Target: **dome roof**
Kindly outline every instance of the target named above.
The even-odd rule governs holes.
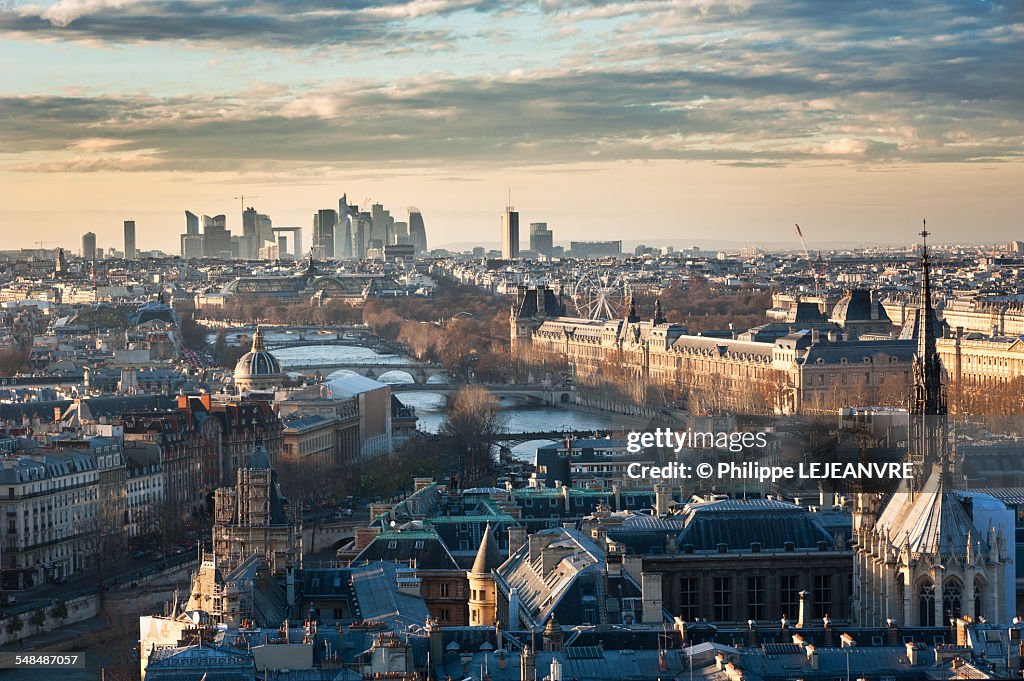
[[[868,321],[890,321],[884,307],[878,299],[873,296],[869,290],[863,289],[849,289],[832,310],[831,320],[841,323]]]
[[[235,367],[235,380],[259,377],[273,377],[282,375],[281,365],[273,355],[265,349],[263,334],[258,327],[253,336],[252,349],[238,360]]]

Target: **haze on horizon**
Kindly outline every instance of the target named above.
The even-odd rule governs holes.
[[[0,248],[30,247],[38,240],[77,251],[81,233],[95,231],[100,247],[121,246],[121,221],[136,219],[139,248],[177,252],[184,211],[227,215],[230,229],[241,232],[241,193],[278,225],[310,226],[312,213],[347,193],[351,203],[382,202],[400,220],[408,204],[422,209],[431,246],[457,242],[494,243],[509,187],[523,224],[546,220],[560,242],[572,239],[713,239],[755,243],[793,241],[792,223],[803,224],[809,241],[910,242],[924,216],[938,241],[1001,242],[1024,237],[1024,76],[1024,5],[1006,0],[907,0],[903,2],[792,0],[361,0],[345,4],[318,0],[66,0],[0,3],[0,62],[5,66],[0,101]]]

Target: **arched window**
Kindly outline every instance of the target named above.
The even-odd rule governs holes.
[[[935,626],[935,589],[934,584],[930,581],[923,581],[919,591],[919,626],[926,627],[930,627]]]
[[[947,621],[953,618],[958,618],[962,616],[962,593],[963,589],[960,581],[956,579],[952,579],[943,582],[943,609],[944,617]]]
[[[983,609],[985,584],[981,578],[976,578],[974,585],[974,616],[975,620],[979,617],[984,615]]]

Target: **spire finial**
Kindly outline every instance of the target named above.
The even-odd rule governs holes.
[[[919,233],[923,240],[923,244],[926,248],[927,244],[927,237],[930,236],[930,232],[927,231],[926,219],[922,219],[922,231]]]

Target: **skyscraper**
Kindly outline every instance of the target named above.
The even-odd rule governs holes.
[[[231,258],[231,235],[226,226],[226,216],[222,214],[212,217],[203,215],[203,257],[210,258]]]
[[[335,230],[335,252],[338,258],[350,258],[354,256],[353,239],[354,241],[353,226],[353,207],[347,204],[347,195],[343,194],[338,203],[338,221]]]
[[[530,244],[529,249],[537,255],[551,256],[553,247],[553,232],[548,229],[546,221],[545,222],[530,223]]]
[[[514,259],[519,257],[519,213],[509,204],[502,215],[501,225],[502,259]]]
[[[96,259],[96,235],[92,232],[86,232],[82,237],[82,241],[81,254],[84,260],[88,261],[92,261]]]
[[[373,204],[371,207],[371,225],[368,245],[368,248],[378,248],[383,249],[384,246],[392,243],[392,237],[394,220],[389,211],[385,209],[382,204]]]
[[[132,259],[137,258],[135,222],[134,220],[126,220],[124,223],[124,259]]]
[[[187,210],[185,211],[186,227],[186,231],[180,235],[180,254],[182,258],[191,259],[199,259],[203,257],[203,238],[200,234],[199,227],[199,217]]]
[[[408,221],[410,240],[415,247],[418,254],[427,252],[427,242],[424,223],[422,215],[418,208],[412,207],[408,208],[409,217]]]
[[[322,209],[313,215],[313,245],[315,256],[326,259],[335,258],[334,239],[335,228],[338,222],[338,213],[333,209]]]
[[[256,219],[257,215],[256,210],[252,207],[248,207],[243,210],[242,219],[242,236],[246,238],[240,243],[244,245],[245,252],[239,254],[241,258],[250,259],[255,258],[255,252],[259,246],[256,231]]]

